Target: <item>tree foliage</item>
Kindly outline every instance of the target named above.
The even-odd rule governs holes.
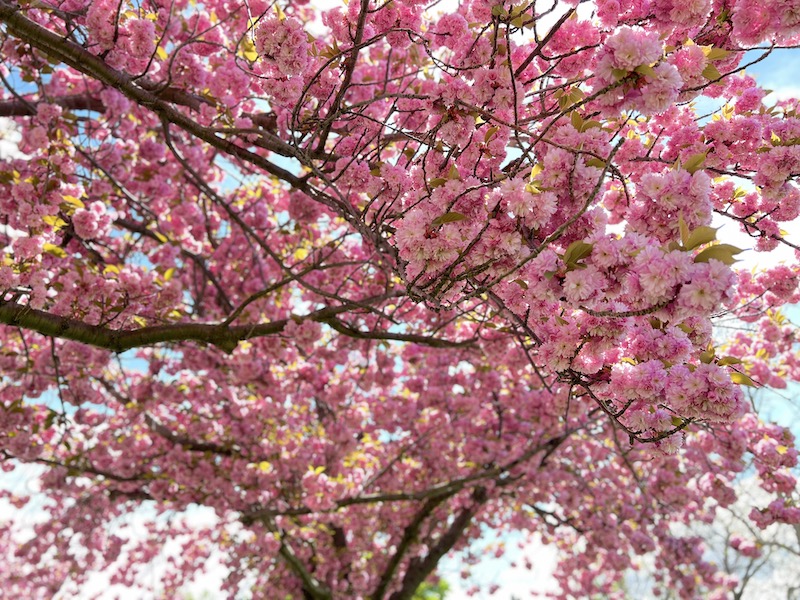
[[[354,0],[323,9],[302,1],[150,0],[0,0],[0,112],[20,133],[19,153],[0,159],[2,373],[0,447],[6,471],[31,462],[45,468],[34,494],[4,496],[17,507],[35,504],[47,515],[28,536],[13,519],[0,527],[2,589],[28,598],[79,593],[93,573],[103,572],[111,585],[147,586],[143,571],[166,551],[170,562],[157,591],[173,598],[215,559],[227,570],[226,594],[268,598],[410,598],[447,553],[464,548],[488,529],[537,533],[563,553],[557,576],[565,597],[612,596],[635,555],[652,555],[660,583],[686,598],[722,596],[736,584],[703,556],[702,542],[671,525],[706,519],[735,500],[734,479],[751,462],[770,501],[749,513],[754,526],[798,522],[794,438],[788,430],[761,421],[739,386],[782,386],[800,376],[795,333],[779,307],[799,300],[797,260],[758,272],[735,270],[740,249],[726,242],[711,218],[736,223],[762,253],[795,246],[782,227],[800,214],[800,121],[797,100],[771,101],[745,69],[777,48],[793,48],[800,39],[800,7],[796,0],[600,0],[592,2],[466,0],[439,6],[415,0]],[[721,344],[713,341],[712,323],[725,315],[748,325]],[[142,513],[152,515],[142,535],[126,535],[119,523]],[[213,523],[193,523],[198,506],[215,511]]]

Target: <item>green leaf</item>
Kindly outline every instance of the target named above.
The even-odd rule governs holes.
[[[739,385],[743,385],[753,387],[757,387],[757,384],[748,376],[742,373],[735,371],[731,373],[731,380],[735,383]]]
[[[568,96],[573,103],[576,103],[580,101],[585,98],[585,93],[581,89],[577,87],[573,87],[571,91],[569,92]]]
[[[255,62],[258,58],[258,54],[255,48],[254,42],[248,37],[246,35],[242,40],[240,47],[240,53],[244,58],[250,62]]]
[[[692,174],[699,170],[705,162],[707,156],[707,152],[691,155],[683,164],[683,169],[687,171]]]
[[[602,160],[595,157],[593,157],[585,161],[586,166],[596,167],[602,169],[606,167],[606,163]]]
[[[692,250],[702,245],[715,241],[717,229],[707,226],[700,226],[689,233],[684,243],[685,250]]]
[[[84,203],[78,198],[74,196],[67,195],[62,196],[62,201],[77,208],[85,208]]]
[[[702,72],[703,77],[709,80],[719,80],[722,76],[717,67],[712,64],[708,64]]]
[[[522,28],[533,19],[529,15],[521,14],[511,20],[511,25],[518,28]]]
[[[434,219],[431,225],[435,227],[448,223],[450,223],[465,220],[469,217],[461,213],[455,212],[448,212]]]
[[[59,258],[63,258],[67,257],[67,252],[60,247],[51,243],[45,243],[43,246],[43,251]]]
[[[57,231],[67,225],[66,221],[65,221],[56,215],[46,215],[42,217],[43,222],[52,227]]]
[[[613,77],[618,81],[622,79],[628,75],[629,73],[627,70],[615,68],[611,71]]]
[[[639,74],[648,77],[655,78],[656,74],[652,66],[646,65],[640,65],[635,68],[634,71]]]
[[[690,233],[687,225],[683,217],[682,212],[678,217],[679,231],[682,245],[685,247]]]
[[[590,255],[593,248],[593,244],[578,240],[569,245],[564,254],[563,259],[566,265],[571,266],[577,266],[577,262]]]
[[[488,143],[500,129],[500,127],[498,126],[491,126],[486,132],[484,140],[484,143]]]
[[[738,358],[730,356],[727,356],[718,361],[718,365],[723,366],[731,365],[736,364],[742,364],[742,360]]]
[[[715,356],[715,351],[713,348],[700,353],[699,358],[700,362],[706,364],[710,364],[713,360]]]
[[[602,123],[596,120],[590,120],[585,122],[580,129],[581,133],[593,128],[602,128]]]
[[[515,17],[522,15],[529,7],[531,3],[529,2],[524,2],[512,7],[510,12],[510,16]]]
[[[434,189],[443,185],[447,183],[447,179],[440,177],[439,178],[435,178],[430,181],[428,186],[432,189]]]
[[[573,126],[576,130],[581,131],[584,122],[582,117],[577,111],[573,111],[570,116],[571,122]]]
[[[734,255],[743,252],[743,250],[728,244],[718,244],[709,247],[700,252],[694,259],[694,263],[707,262],[713,258],[727,265],[731,265],[738,261],[732,257]]]
[[[60,414],[50,408],[48,414],[44,422],[44,429],[50,429],[52,426],[55,420]]]
[[[708,47],[703,49],[705,54],[708,61],[715,61],[723,59],[730,55],[730,51],[725,50],[721,48]]]

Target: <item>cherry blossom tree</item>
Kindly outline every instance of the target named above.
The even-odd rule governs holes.
[[[0,452],[7,472],[35,463],[44,469],[31,494],[4,492],[5,502],[21,508],[38,501],[45,517],[28,534],[13,519],[0,528],[2,590],[28,598],[79,595],[98,571],[114,586],[147,586],[142,574],[172,546],[157,592],[173,598],[217,559],[227,572],[222,589],[229,597],[410,599],[446,554],[463,549],[488,530],[538,535],[559,548],[562,597],[614,596],[634,556],[652,556],[661,586],[685,598],[725,596],[737,584],[676,526],[706,520],[736,500],[734,480],[751,463],[769,500],[750,508],[751,526],[800,523],[795,474],[797,451],[790,431],[763,421],[746,401],[740,385],[781,387],[800,378],[796,331],[782,320],[781,305],[800,300],[797,259],[759,272],[735,269],[737,249],[712,227],[712,218],[731,222],[751,236],[756,253],[798,248],[782,227],[800,214],[800,107],[796,100],[771,101],[745,69],[776,49],[800,45],[799,0],[708,0],[486,1],[353,0],[323,10],[302,0],[0,0],[0,116],[14,120],[21,154],[0,159],[0,243],[6,248],[0,270]],[[751,329],[717,343],[711,326],[723,314],[745,321]],[[140,536],[126,535],[119,524],[132,514],[151,514]],[[213,510],[212,522],[193,522],[197,510]]]
[[[758,474],[762,469],[753,455],[733,485],[737,500],[724,508],[718,507],[711,522],[697,520],[680,524],[684,535],[699,538],[704,546],[704,556],[729,575],[735,583],[730,592],[732,600],[757,600],[763,598],[779,598],[789,600],[797,597],[800,590],[800,525],[776,521],[766,527],[758,526],[750,516],[753,506],[770,503],[770,495],[759,483]],[[787,391],[779,392],[751,388],[747,395],[749,403],[766,414],[778,407],[776,416],[783,422],[791,423],[794,429],[800,415],[795,395],[787,395]],[[642,556],[635,568],[628,571],[624,584],[627,599],[631,600],[646,597],[656,582],[652,576],[653,556]],[[678,594],[665,589],[662,598],[679,598]]]

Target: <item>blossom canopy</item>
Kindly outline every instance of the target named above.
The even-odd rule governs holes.
[[[226,573],[221,590],[230,597],[409,599],[448,553],[467,549],[487,531],[533,534],[560,549],[559,597],[621,597],[619,582],[642,555],[653,558],[659,584],[685,598],[724,597],[736,582],[703,557],[702,540],[681,534],[680,524],[712,520],[716,509],[734,503],[736,476],[751,467],[772,500],[749,515],[755,526],[800,522],[792,432],[758,418],[744,390],[783,386],[800,379],[797,334],[780,307],[800,300],[797,244],[784,229],[800,215],[800,105],[796,99],[773,99],[746,70],[772,52],[800,45],[799,0],[708,0],[486,1],[351,0],[322,9],[305,1],[225,0],[0,0],[0,115],[6,133],[19,132],[17,148],[0,155],[0,451],[4,470],[35,473],[34,491],[3,490],[4,502],[43,515],[29,532],[15,518],[0,524],[0,586],[9,593],[37,599],[81,594],[100,573],[110,590],[148,587],[147,567],[167,561],[157,592],[173,598],[215,564]],[[734,228],[749,234],[755,253],[789,249],[792,259],[757,272],[735,267],[742,250],[724,237]],[[735,324],[732,334],[715,338],[713,324]],[[147,521],[137,533],[122,525],[132,519]],[[736,551],[753,547],[738,537]]]

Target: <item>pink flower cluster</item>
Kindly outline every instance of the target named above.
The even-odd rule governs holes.
[[[743,44],[756,44],[769,40],[774,40],[778,42],[790,39],[800,33],[800,4],[795,0],[776,0],[768,2],[761,2],[757,0],[735,0],[735,10],[732,14],[733,34]]]
[[[301,22],[292,18],[282,20],[276,17],[269,17],[260,21],[255,33],[254,43],[257,53],[275,66],[280,73],[289,76],[302,75],[309,64],[309,45],[306,33]]]
[[[632,107],[645,114],[656,114],[667,110],[677,98],[680,90],[684,83],[679,71],[672,63],[661,60],[664,55],[663,43],[655,33],[632,27],[622,27],[605,41],[605,45],[597,60],[596,69],[597,79],[595,86],[597,91],[608,90],[601,98],[601,103],[609,110],[619,110],[625,107]]]
[[[112,217],[108,212],[105,204],[99,201],[91,202],[87,208],[80,208],[76,210],[72,217],[72,223],[75,229],[75,233],[81,238],[86,240],[95,238],[106,234],[111,225]]]

